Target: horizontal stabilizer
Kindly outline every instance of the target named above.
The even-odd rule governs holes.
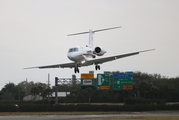
[[[108,30],[114,29],[121,28],[121,26],[117,27],[102,29],[93,31],[94,32],[98,32]]]
[[[118,27],[108,28],[105,29],[93,30],[92,33],[103,31],[114,29],[121,28],[121,26]],[[81,34],[85,34],[89,33],[89,31],[87,32],[83,32],[71,34],[67,35],[68,36],[78,35]]]
[[[81,34],[86,34],[90,32],[82,32],[80,33],[70,34],[66,36],[69,36],[78,35]]]

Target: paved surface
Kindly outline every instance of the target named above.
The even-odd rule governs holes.
[[[0,116],[0,120],[74,120],[83,119],[100,118],[133,118],[144,117],[148,117],[165,116],[179,116],[179,111],[170,111],[166,112],[135,112],[125,113],[113,114],[97,115],[50,115],[36,116],[38,115],[34,116],[33,115],[31,116]]]

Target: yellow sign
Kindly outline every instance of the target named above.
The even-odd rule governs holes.
[[[100,86],[100,90],[109,90],[110,88],[110,86]]]
[[[123,90],[133,90],[133,85],[123,85]]]
[[[84,73],[82,74],[81,75],[81,79],[94,79],[94,74],[90,74],[86,73],[87,74]]]

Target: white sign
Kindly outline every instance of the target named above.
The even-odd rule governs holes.
[[[83,80],[83,85],[92,85],[92,80],[88,80],[87,79]]]
[[[98,85],[101,85],[104,81],[104,77],[103,79],[102,75],[98,74]]]

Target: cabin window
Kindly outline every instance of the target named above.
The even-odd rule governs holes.
[[[87,54],[92,54],[93,53],[90,49],[89,51],[88,49]]]
[[[74,48],[74,52],[78,51],[78,48]]]
[[[70,53],[71,52],[76,52],[80,50],[77,48],[70,48],[68,52]]]
[[[72,52],[73,52],[73,48],[71,48],[70,50],[69,48],[69,53]]]

